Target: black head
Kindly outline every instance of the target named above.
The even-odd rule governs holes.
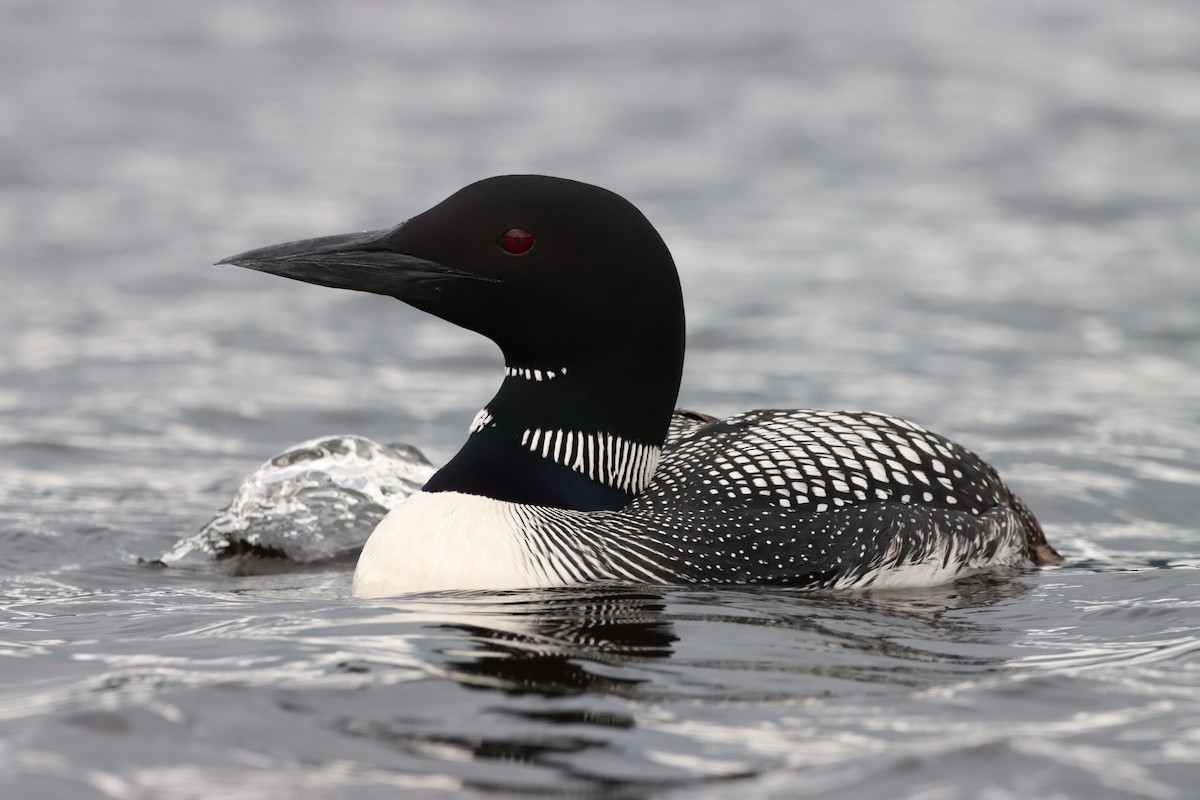
[[[609,191],[574,181],[538,176],[503,176],[480,181],[392,229],[293,242],[244,253],[223,261],[312,283],[388,295],[493,339],[504,351],[508,377],[476,421],[465,447],[427,483],[426,491],[461,491],[516,502],[591,510],[622,507],[641,489],[665,436],[679,388],[684,348],[684,317],[678,277],[671,256],[655,229],[633,205]],[[589,442],[585,461],[581,444],[570,457],[565,442]]]
[[[678,277],[669,251],[650,223],[632,204],[612,192],[580,182],[541,176],[504,176],[482,180],[458,191],[434,207],[389,230],[320,238],[262,248],[225,259],[229,263],[318,284],[388,295],[494,340],[504,352],[507,364],[517,367],[574,368],[580,371],[618,359],[634,377],[648,370],[673,373],[676,392],[683,351],[683,312]]]

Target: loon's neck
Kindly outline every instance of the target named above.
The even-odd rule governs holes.
[[[505,378],[497,395],[477,414],[468,439],[459,453],[427,482],[424,492],[453,491],[529,505],[590,511],[623,508],[645,488],[656,467],[678,392],[681,363],[652,370],[627,364],[527,364],[508,359]]]

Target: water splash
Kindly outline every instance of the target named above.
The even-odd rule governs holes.
[[[423,485],[435,469],[420,451],[406,444],[381,444],[360,436],[344,435],[309,439],[270,459],[244,480],[233,501],[197,533],[182,539],[158,560],[165,566],[199,565],[242,556],[277,557],[300,563],[319,562],[359,551],[380,518]]]

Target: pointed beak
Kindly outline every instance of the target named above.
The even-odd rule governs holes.
[[[356,290],[395,297],[402,300],[418,299],[431,293],[438,284],[448,281],[470,280],[491,283],[497,281],[396,251],[389,246],[389,240],[397,228],[383,230],[328,236],[273,245],[249,251],[220,260],[217,265],[230,264],[327,287]]]

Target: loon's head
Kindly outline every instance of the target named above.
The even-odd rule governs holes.
[[[463,451],[427,485],[563,507],[619,507],[643,486],[665,436],[678,391],[684,350],[684,316],[678,276],[671,255],[655,229],[636,207],[615,193],[587,184],[552,177],[520,175],[489,178],[465,187],[432,208],[388,230],[325,237],[269,246],[219,261],[321,285],[387,295],[492,339],[504,352],[508,378],[479,418]],[[579,447],[584,440],[622,451],[624,473],[612,474],[582,464]],[[543,464],[517,464],[532,451],[559,471],[542,476]],[[653,449],[652,458],[631,459],[639,447]],[[577,484],[583,474],[590,484]]]
[[[501,348],[510,367],[586,369],[587,364],[609,360],[628,343],[668,354],[668,360],[682,363],[683,315],[678,278],[672,258],[658,233],[636,207],[615,193],[580,182],[543,176],[517,175],[485,179],[465,187],[432,208],[388,230],[322,237],[252,250],[220,261],[316,284],[388,295],[489,338]]]

